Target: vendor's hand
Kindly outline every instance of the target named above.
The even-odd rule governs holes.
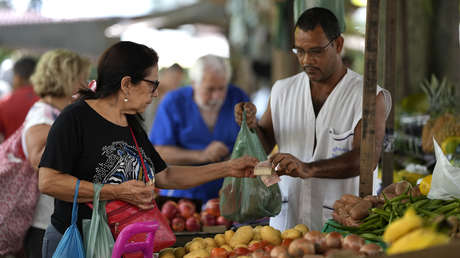
[[[117,199],[127,202],[131,204],[135,205],[141,209],[150,209],[154,207],[153,203],[154,197],[154,193],[155,187],[152,185],[145,185],[142,181],[136,180],[131,180],[123,183],[119,185],[118,190],[116,194]]]
[[[226,157],[229,155],[229,150],[226,145],[222,142],[218,141],[212,141],[206,148],[202,153],[201,155],[202,161],[202,163],[215,162],[221,161]]]
[[[292,155],[287,153],[277,153],[270,157],[270,162],[272,163],[272,167],[278,175],[288,175],[293,177],[308,178],[312,177],[312,172],[308,166],[298,159]]]
[[[257,126],[256,114],[257,110],[255,105],[249,102],[241,102],[236,105],[235,106],[234,111],[235,119],[238,125],[242,126],[241,125],[243,118],[243,108],[246,112],[246,122],[249,128],[254,130]]]
[[[248,156],[245,156],[227,161],[228,164],[230,168],[230,176],[233,177],[255,177],[253,173],[255,165],[259,162],[259,160],[253,157]]]

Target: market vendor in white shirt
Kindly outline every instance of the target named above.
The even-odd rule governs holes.
[[[314,230],[320,230],[326,221],[331,218],[333,203],[346,193],[358,195],[359,185],[362,103],[363,77],[345,66],[340,56],[345,41],[341,35],[337,18],[331,11],[323,8],[312,8],[305,11],[297,21],[294,34],[295,42],[293,51],[296,55],[303,71],[293,76],[277,81],[272,88],[269,105],[261,119],[256,121],[256,107],[250,103],[239,103],[235,108],[235,117],[237,122],[241,124],[243,108],[247,113],[247,122],[249,127],[255,129],[268,153],[277,143],[280,152],[270,158],[273,167],[281,177],[280,187],[283,197],[283,204],[280,214],[270,219],[270,225],[282,231],[302,222]],[[391,98],[389,92],[377,86],[376,108],[375,141],[376,150],[374,162],[377,167],[385,131],[385,120],[391,108]]]

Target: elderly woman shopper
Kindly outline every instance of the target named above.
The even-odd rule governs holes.
[[[24,153],[26,157],[34,169],[38,171],[38,165],[44,149],[48,134],[52,125],[56,118],[64,107],[71,103],[73,95],[80,89],[86,85],[86,80],[89,73],[90,61],[73,52],[66,50],[54,50],[46,53],[41,57],[34,73],[31,78],[35,92],[41,98],[30,109],[23,124],[22,136],[21,140]],[[53,198],[45,194],[41,194],[37,204],[32,224],[27,233],[24,243],[24,247],[27,257],[41,257],[42,241],[45,231],[50,223],[50,217],[53,210]]]
[[[136,43],[123,41],[117,43],[105,51],[99,60],[96,91],[84,90],[80,91],[81,99],[70,105],[57,118],[50,131],[44,153],[39,166],[39,186],[41,191],[56,198],[54,213],[44,238],[44,257],[51,257],[66,228],[70,225],[73,198],[76,180],[81,179],[78,200],[79,204],[78,225],[81,230],[81,220],[91,218],[91,209],[82,203],[92,201],[93,195],[93,183],[105,183],[100,196],[101,200],[121,200],[145,209],[153,208],[153,185],[147,185],[137,179],[144,173],[160,188],[168,188],[183,189],[193,187],[215,179],[229,176],[238,177],[251,176],[253,168],[257,162],[256,158],[247,157],[199,167],[191,167],[167,166],[151,144],[139,121],[139,115],[158,93],[158,55],[153,49]],[[147,171],[143,172],[140,159],[143,159]]]

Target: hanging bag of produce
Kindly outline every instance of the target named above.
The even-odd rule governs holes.
[[[229,177],[225,178],[221,191],[220,200],[220,207],[221,215],[230,220],[242,223],[277,215],[281,209],[281,193],[278,183],[267,187],[258,175],[256,178],[239,178]],[[240,130],[235,143],[231,157],[233,159],[241,157],[245,155],[252,156],[262,161],[266,160],[267,156],[262,145],[259,140],[257,134],[249,129],[246,122],[246,113],[243,111],[243,119]]]
[[[434,138],[433,139],[434,143],[434,147],[436,159],[436,164],[433,172],[430,191],[429,190],[428,197],[430,199],[436,199],[447,200],[455,198],[460,198],[460,168],[456,167],[451,164]]]
[[[75,191],[73,205],[71,221],[71,225],[67,228],[63,236],[59,242],[54,254],[53,254],[52,258],[85,258],[85,255],[82,238],[77,226],[78,212],[78,201],[77,203],[78,196],[78,192],[80,181],[81,180],[77,180],[75,188]]]
[[[82,223],[83,223],[83,233],[86,252],[86,258],[94,258],[111,257],[112,249],[114,245],[114,240],[111,232],[109,227],[107,223],[107,217],[105,209],[106,201],[99,201],[100,192],[103,186],[102,184],[94,184],[93,210],[91,219],[84,219]]]

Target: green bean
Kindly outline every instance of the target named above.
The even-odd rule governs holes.
[[[441,214],[445,213],[446,212],[451,211],[453,209],[460,207],[460,203],[456,202],[452,203],[451,203],[447,205],[441,207],[435,210],[434,213]]]

